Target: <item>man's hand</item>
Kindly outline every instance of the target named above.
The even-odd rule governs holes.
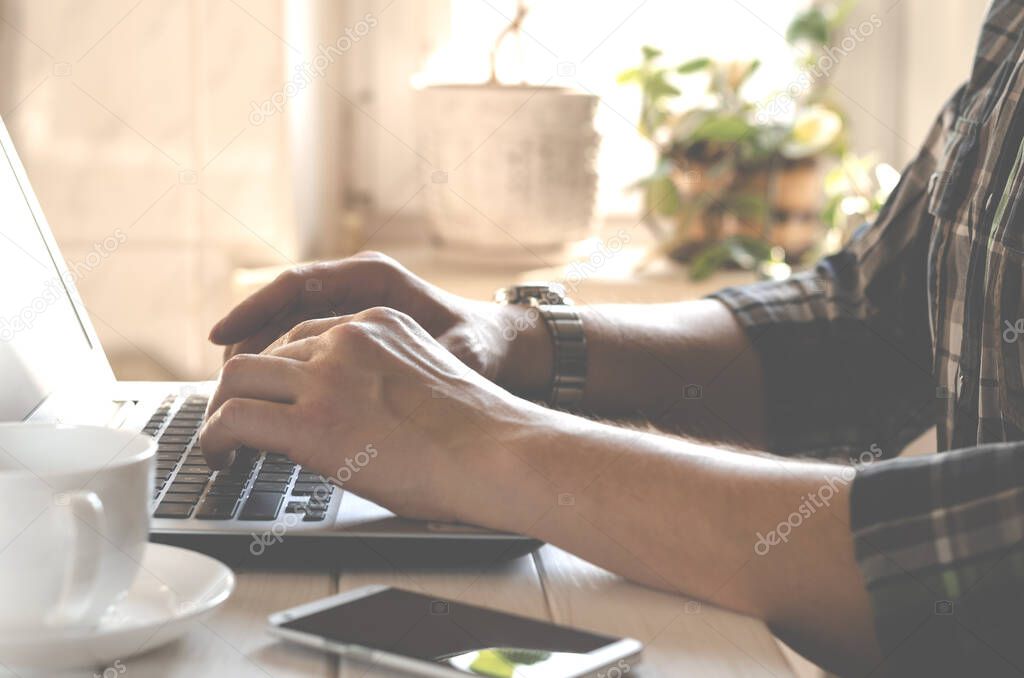
[[[525,416],[542,409],[510,395],[461,363],[406,314],[380,306],[350,316],[309,321],[298,326],[259,355],[237,354],[225,364],[220,382],[208,406],[207,419],[199,438],[209,466],[220,469],[230,463],[234,448],[242,446],[276,451],[403,516],[448,520],[457,519],[456,501],[488,474],[480,466],[507,433],[514,431]]]
[[[521,395],[543,395],[550,382],[552,366],[552,345],[543,322],[531,309],[469,300],[449,293],[419,278],[390,257],[374,252],[367,252],[342,260],[312,264],[289,270],[241,303],[212,328],[210,340],[225,347],[225,359],[244,353],[258,353],[304,321],[319,318],[334,320],[337,316],[357,313],[373,307],[390,307],[408,315],[461,361],[484,376]]]

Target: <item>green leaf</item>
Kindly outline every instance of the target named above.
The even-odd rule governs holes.
[[[820,8],[811,8],[797,15],[790,24],[787,30],[786,38],[791,44],[795,44],[806,41],[818,45],[823,45],[827,43],[829,38],[829,22]]]
[[[616,79],[617,84],[641,83],[643,72],[640,68],[632,68],[624,71],[619,74]]]
[[[497,651],[493,649],[486,649],[480,651],[469,668],[470,671],[478,675],[487,676],[491,678],[512,678],[516,669],[515,665],[510,662]]]
[[[691,60],[677,67],[676,71],[680,74],[687,74],[697,72],[708,68],[712,63],[710,59],[706,57],[702,57]]]
[[[726,196],[723,200],[723,205],[736,215],[742,218],[754,218],[762,216],[768,212],[769,206],[765,198],[759,195],[748,193],[736,193]]]
[[[661,157],[658,162],[655,169],[650,175],[640,178],[628,187],[629,190],[645,189],[649,187],[654,183],[663,179],[670,178],[674,164],[669,158]]]
[[[679,194],[674,184],[668,176],[663,176],[651,180],[647,186],[645,212],[653,212],[665,216],[671,216],[679,212],[681,205]]]
[[[651,61],[661,56],[662,52],[655,48],[646,45],[641,48],[643,55],[645,61]]]
[[[733,263],[746,270],[753,270],[760,262],[770,259],[770,246],[762,240],[748,236],[736,236],[720,242],[711,244],[705,248],[692,260],[690,268],[690,277],[694,280],[702,280],[707,278],[727,263]]]
[[[648,77],[645,84],[645,94],[653,101],[666,96],[679,96],[681,92],[667,81],[665,71],[661,70],[651,73]]]
[[[698,253],[690,263],[689,273],[692,280],[697,281],[706,279],[712,275],[730,260],[731,256],[728,243],[720,242],[709,245]]]
[[[754,132],[754,128],[744,119],[732,116],[711,118],[700,125],[692,134],[691,141],[712,141],[724,143],[733,143],[743,139]]]
[[[764,261],[770,259],[771,255],[771,248],[770,244],[762,240],[746,235],[740,235],[735,237],[735,241],[748,253],[758,261]]]

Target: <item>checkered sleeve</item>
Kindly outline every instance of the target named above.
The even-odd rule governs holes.
[[[840,456],[878,444],[887,456],[895,456],[910,440],[933,424],[935,416],[927,268],[932,217],[927,210],[928,183],[936,165],[935,156],[956,104],[949,102],[918,155],[909,166],[875,222],[859,230],[844,250],[820,261],[814,269],[787,279],[724,289],[711,296],[727,306],[743,326],[760,359],[764,376],[769,450],[777,453]]]
[[[1024,574],[1024,442],[993,444],[935,455],[876,462],[860,469],[851,490],[851,523],[855,552],[873,608],[876,633],[885,660],[874,675],[987,676],[1024,675]]]

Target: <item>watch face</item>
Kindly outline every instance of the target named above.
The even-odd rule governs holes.
[[[523,297],[537,300],[540,304],[559,305],[564,303],[566,291],[563,285],[556,283],[543,283],[541,284],[533,284],[520,286],[520,296]]]
[[[562,305],[566,303],[566,293],[563,285],[556,283],[532,283],[512,286],[498,291],[495,298],[500,302],[517,304],[528,303],[532,301],[545,305]]]
[[[564,301],[564,296],[553,290],[546,290],[539,297],[541,304],[552,305],[561,305]]]

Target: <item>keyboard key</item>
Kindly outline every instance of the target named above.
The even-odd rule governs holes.
[[[301,496],[314,495],[320,497],[330,496],[333,491],[333,486],[316,483],[296,483],[292,490],[292,494],[296,496]]]
[[[223,471],[216,476],[215,481],[220,484],[234,484],[243,485],[247,483],[250,477],[249,475],[237,474],[231,474],[225,475]]]
[[[184,451],[184,445],[191,441],[192,437],[191,435],[165,435],[160,436],[159,442],[166,444],[181,444]]]
[[[244,492],[244,486],[219,486],[215,485],[210,488],[207,496],[228,497],[238,498]]]
[[[326,483],[327,479],[316,473],[303,471],[298,474],[297,482],[302,483]]]
[[[181,458],[181,454],[178,452],[157,452],[157,462],[164,461],[177,462]]]
[[[307,504],[309,508],[318,509],[326,509],[329,505],[332,498],[328,495],[321,497],[315,495],[311,496]]]
[[[268,473],[261,471],[257,476],[257,481],[288,483],[291,478],[291,474],[281,473]]]
[[[210,474],[213,470],[204,464],[199,465],[195,464],[186,464],[181,467],[181,473]]]
[[[202,493],[202,491],[205,485],[202,483],[181,483],[176,480],[172,483],[169,491],[179,493],[193,494],[197,496]]]
[[[158,445],[158,453],[169,453],[171,452],[180,454],[185,452],[187,446],[185,444],[175,443],[167,443],[161,440]]]
[[[306,502],[298,501],[289,501],[285,509],[285,513],[300,513],[306,511]]]
[[[188,483],[197,483],[201,485],[205,484],[209,478],[209,475],[197,474],[188,474],[179,472],[175,478],[175,482]]]
[[[167,428],[164,432],[165,435],[186,435],[191,437],[194,434],[197,427],[193,425],[185,426],[181,426],[175,425],[172,421],[172,425]]]
[[[212,486],[232,486],[241,487],[247,484],[249,478],[245,477],[231,476],[217,475],[212,482]]]
[[[258,492],[270,492],[282,494],[287,490],[287,482],[261,482],[258,477],[253,486],[253,491]]]
[[[266,463],[265,461],[261,467],[261,472],[276,473],[286,473],[290,475],[295,467],[295,464]]]
[[[159,471],[163,471],[165,470],[170,471],[177,467],[177,461],[158,461],[155,466],[155,469]]]
[[[237,508],[238,500],[233,497],[212,497],[208,496],[198,507],[196,513],[196,518],[201,519],[220,519],[224,520],[229,519],[233,516]]]
[[[171,503],[180,503],[195,504],[198,498],[198,495],[189,493],[187,494],[173,492],[173,485],[171,491],[166,494],[164,498],[164,502]]]
[[[324,520],[326,515],[326,511],[320,510],[310,510],[305,513],[303,520],[306,521],[320,521]]]
[[[281,504],[283,500],[283,495],[275,493],[259,492],[254,492],[249,496],[241,513],[238,519],[245,520],[273,520],[276,516]]]
[[[179,503],[169,503],[163,500],[157,508],[153,515],[157,518],[178,518],[183,519],[188,517],[191,513],[193,508],[191,504]]]

